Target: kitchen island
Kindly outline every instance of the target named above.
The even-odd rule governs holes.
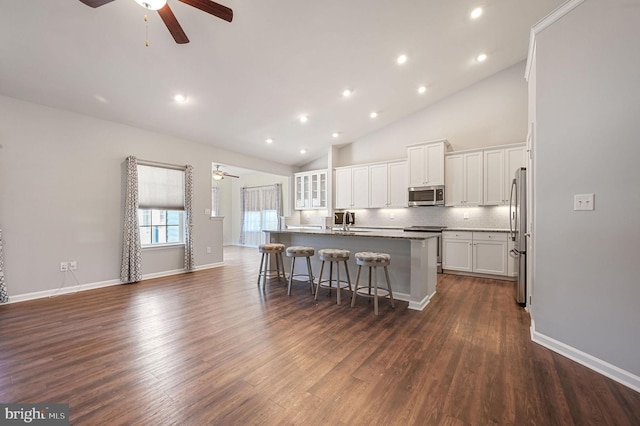
[[[375,230],[353,230],[347,231],[308,229],[266,230],[266,241],[283,243],[287,246],[297,245],[315,247],[316,255],[311,258],[314,274],[319,274],[321,264],[317,255],[318,250],[325,248],[337,248],[351,250],[351,257],[348,263],[353,286],[354,285],[357,269],[354,256],[356,252],[368,251],[388,253],[391,257],[389,271],[394,299],[409,301],[409,309],[423,310],[436,292],[437,272],[437,238],[440,234],[434,233]],[[360,280],[368,280],[368,268],[363,268]],[[380,283],[385,283],[382,273],[378,278]]]

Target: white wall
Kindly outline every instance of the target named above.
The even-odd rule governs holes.
[[[640,8],[625,0],[598,1],[587,0],[537,36],[537,112],[536,170],[535,281],[532,311],[536,332],[618,367],[636,376],[635,380],[640,386],[640,308],[640,263],[638,254],[640,195],[640,168],[637,163],[640,156],[640,98],[638,41],[640,37]],[[595,210],[590,212],[573,212],[573,195],[595,192]]]
[[[527,131],[527,86],[523,76],[525,63],[521,62],[495,74],[404,119],[398,121],[374,133],[359,139],[339,150],[339,155],[332,167],[404,158],[407,158],[406,145],[439,139],[448,139],[455,151],[514,143],[525,142]]]
[[[284,175],[291,175],[291,168],[200,144],[127,126],[0,96],[0,226],[3,231],[7,288],[11,297],[77,285],[119,280],[123,205],[123,162],[127,155],[134,155],[141,159],[178,164],[191,164],[194,168],[194,247],[197,266],[210,265],[222,261],[221,250],[206,254],[206,246],[221,247],[222,236],[214,233],[216,226],[204,212],[211,207],[211,162],[215,160],[227,164],[240,164],[248,168]],[[150,274],[182,268],[182,249],[144,251],[143,257],[143,274]],[[59,272],[59,262],[73,260],[78,261],[77,282],[73,275]]]

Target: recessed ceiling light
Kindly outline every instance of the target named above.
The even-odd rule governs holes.
[[[306,148],[305,150],[304,148],[300,150],[300,154],[306,154],[307,150],[306,152]]]
[[[423,85],[418,88],[418,92],[419,94],[423,94],[427,91],[427,87]]]
[[[349,89],[345,89],[342,93],[343,97],[350,97],[352,95],[352,91]]]
[[[482,7],[476,7],[475,10],[474,8],[470,14],[470,18],[472,19],[476,19],[480,17],[482,15],[483,11]]]
[[[174,100],[177,102],[182,103],[186,102],[187,98],[185,95],[181,94],[177,94],[174,96]]]
[[[378,113],[374,111],[375,112],[371,112],[370,114],[370,118],[372,118],[372,119],[377,117],[378,115]]]
[[[397,58],[397,63],[401,65],[405,63],[406,63],[407,59],[408,59],[407,56],[408,55],[402,54]]]
[[[487,54],[483,53],[482,53],[478,55],[476,59],[479,62],[484,62],[487,58]]]
[[[334,132],[332,135],[333,138],[337,138],[341,135],[337,132]]]
[[[300,115],[299,118],[300,123],[306,123],[308,120],[308,116],[303,114],[304,115]]]
[[[264,141],[268,144],[272,144],[274,140],[271,138],[269,138]]]

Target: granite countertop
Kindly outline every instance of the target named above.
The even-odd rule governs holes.
[[[269,232],[275,234],[304,234],[315,235],[338,236],[343,236],[373,238],[409,239],[416,240],[424,240],[440,236],[440,233],[418,232],[407,232],[400,230],[383,230],[379,229],[373,230],[364,230],[356,228],[348,231],[321,229],[297,229],[275,230],[265,230],[262,232]]]
[[[461,227],[448,227],[443,231],[457,231],[478,232],[510,232],[510,230],[509,229],[499,228],[483,228]]]

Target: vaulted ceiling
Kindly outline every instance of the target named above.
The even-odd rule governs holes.
[[[347,143],[383,127],[526,58],[530,27],[564,2],[560,0],[342,0],[308,1],[294,0],[220,1],[235,12],[231,24],[175,0],[168,2],[191,43],[176,44],[157,13],[143,8],[133,0],[116,0],[98,8],[90,8],[78,0],[6,0],[0,18],[0,94],[200,142],[290,165],[301,165],[326,153],[329,145]],[[468,16],[475,7],[483,6],[483,14],[475,21]],[[175,102],[174,95],[181,93],[188,97],[185,103]],[[395,60],[404,53],[408,60],[400,66]],[[476,61],[480,52],[488,56],[484,62]],[[297,119],[304,114],[309,118],[305,124]],[[352,90],[351,96],[343,97],[344,89]],[[417,93],[420,86],[426,86],[424,94]]]

